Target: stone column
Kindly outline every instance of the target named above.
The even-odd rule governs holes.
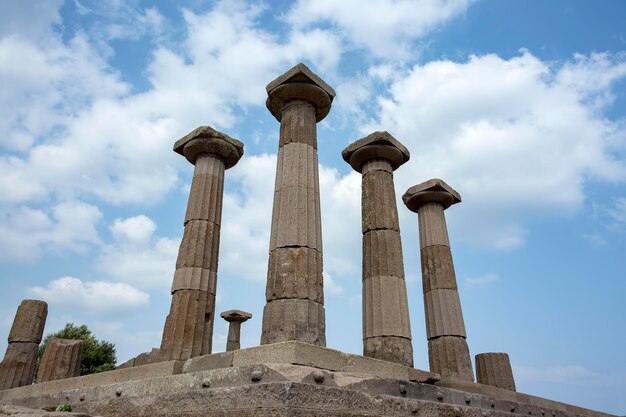
[[[376,132],[355,142],[342,151],[343,158],[358,172],[362,174],[362,223],[363,243],[362,292],[363,314],[363,351],[365,356],[398,363],[409,367],[413,367],[413,353],[401,241],[393,178],[393,171],[410,159],[409,150],[387,132]]]
[[[322,273],[322,247],[316,124],[328,114],[335,91],[303,64],[299,64],[266,86],[268,94],[267,106],[271,113],[281,124],[272,219],[266,295],[267,304],[264,309],[261,344],[266,344],[289,340],[297,340],[318,345],[325,346],[325,320]]]
[[[41,341],[48,312],[47,302],[36,300],[23,300],[17,310],[8,339],[8,345],[4,359],[0,364],[0,390],[9,389],[32,384],[38,353],[38,346]]]
[[[84,344],[82,340],[73,340],[56,338],[52,338],[48,340],[39,368],[37,379],[38,383],[75,377],[80,376],[81,363],[83,352],[83,346]]]
[[[418,213],[425,314],[429,353],[430,370],[446,377],[469,381],[474,381],[471,359],[466,339],[466,335],[445,219],[444,210],[461,201],[460,195],[443,181],[439,179],[433,179],[412,187],[403,195],[403,201],[410,210]]]
[[[515,383],[509,357],[507,353],[482,353],[475,356],[477,382],[479,383],[513,391],[516,391]]]
[[[252,314],[250,313],[239,310],[229,310],[221,313],[221,317],[226,320],[229,324],[229,329],[227,341],[226,351],[232,351],[240,349],[240,335],[241,323],[242,323],[252,318]]]
[[[185,218],[185,226],[183,238],[179,250],[172,287],[172,301],[171,308],[166,320],[160,351],[161,360],[185,360],[193,357],[211,353],[214,318],[216,287],[224,179],[224,171],[237,163],[243,154],[243,144],[236,140],[207,126],[201,126],[175,143],[174,151],[183,155],[195,168]]]

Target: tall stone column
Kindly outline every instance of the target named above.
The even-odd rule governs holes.
[[[52,338],[48,340],[44,353],[42,357],[37,376],[38,383],[75,377],[79,377],[80,373],[84,342],[81,340],[73,340],[56,338]]]
[[[8,339],[8,345],[4,359],[0,364],[0,390],[9,389],[32,384],[38,353],[38,346],[42,339],[44,329],[48,311],[47,302],[36,300],[23,300],[18,308]]]
[[[476,355],[475,359],[476,365],[476,375],[478,383],[492,386],[513,391],[516,391],[514,379],[509,357],[506,353],[496,352],[498,353],[484,353]]]
[[[185,360],[193,357],[211,353],[214,318],[216,287],[224,179],[225,170],[235,165],[243,155],[243,144],[236,140],[207,126],[201,126],[175,143],[174,151],[186,157],[195,167],[184,223],[184,234],[179,250],[172,287],[172,305],[165,324],[160,352],[161,360]]]
[[[425,314],[429,353],[430,370],[445,377],[469,381],[474,380],[471,360],[467,343],[465,329],[444,213],[445,209],[461,201],[461,196],[441,179],[432,179],[408,189],[403,198],[405,205],[412,211],[418,213]]]
[[[316,124],[329,113],[335,91],[303,64],[299,64],[266,86],[268,97],[266,105],[272,114],[281,124],[272,219],[265,306],[262,325],[261,345],[289,340],[296,340],[325,346],[325,319],[322,272],[322,247]]]
[[[362,291],[363,313],[363,351],[365,356],[398,363],[407,366],[413,367],[413,353],[401,241],[393,178],[393,171],[410,159],[409,150],[387,132],[376,132],[355,142],[342,151],[343,158],[358,172],[362,174],[362,222],[363,244]]]
[[[226,351],[232,351],[240,349],[241,324],[246,321],[252,318],[252,314],[244,311],[238,310],[229,310],[221,313],[220,316],[229,323],[229,329],[228,333]]]

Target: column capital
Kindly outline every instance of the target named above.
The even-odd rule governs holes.
[[[231,137],[208,126],[200,126],[174,143],[173,150],[182,155],[191,163],[195,165],[197,159],[202,153],[212,154],[221,159],[224,163],[226,169],[233,167],[243,155],[244,151],[244,147],[243,143]]]
[[[410,159],[410,154],[407,148],[390,134],[386,131],[377,131],[352,143],[342,151],[342,156],[345,161],[350,164],[355,171],[361,173],[363,165],[366,161],[373,159],[383,159],[389,161],[394,171]]]
[[[283,109],[288,102],[299,100],[309,102],[315,109],[317,123],[325,118],[330,110],[332,102],[336,94],[333,88],[331,87],[305,65],[301,62],[271,82],[266,87],[268,97],[266,102],[266,106],[275,118],[280,122],[282,118],[282,113]]]
[[[229,310],[221,313],[220,316],[225,320],[230,323],[235,322],[242,323],[252,318],[252,314],[244,311],[238,310]]]
[[[461,195],[441,179],[432,179],[411,187],[404,193],[402,200],[408,209],[414,212],[418,212],[419,207],[425,204],[432,203],[440,203],[445,210],[452,205],[461,202]]]

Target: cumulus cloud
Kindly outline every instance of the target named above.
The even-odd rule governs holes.
[[[363,128],[364,133],[382,129],[390,131],[411,150],[412,160],[396,173],[396,182],[401,190],[432,177],[442,178],[461,193],[464,200],[460,207],[451,210],[449,218],[458,237],[473,244],[494,248],[509,249],[523,244],[526,232],[525,221],[548,214],[571,214],[581,207],[585,197],[584,184],[588,178],[611,181],[626,181],[626,164],[616,157],[616,151],[625,145],[615,138],[624,137],[623,126],[606,118],[601,112],[610,103],[611,86],[626,75],[626,62],[623,57],[600,53],[585,57],[580,56],[560,67],[551,67],[525,50],[519,56],[506,60],[494,55],[472,56],[467,62],[437,61],[415,66],[405,74],[396,76],[390,86],[388,95],[379,96],[379,117]],[[602,74],[598,83],[594,74]]]
[[[324,0],[300,0],[288,11],[286,18],[291,24],[297,27],[331,24],[350,42],[357,47],[366,48],[376,56],[392,58],[407,58],[411,51],[410,42],[421,37],[427,32],[463,12],[469,6],[470,0],[428,0],[416,2],[409,0],[346,0],[342,1]]]
[[[56,305],[75,308],[80,308],[83,312],[96,313],[115,313],[130,310],[147,306],[149,301],[149,295],[127,284],[98,281],[84,282],[78,278],[70,277],[63,277],[52,281],[45,287],[37,286],[29,289],[29,293],[33,296],[46,301],[51,305]]]

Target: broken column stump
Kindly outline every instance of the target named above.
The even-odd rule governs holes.
[[[470,381],[474,381],[472,365],[466,338],[466,334],[446,224],[444,210],[461,201],[461,196],[441,179],[432,179],[423,183],[410,187],[403,196],[403,201],[409,210],[418,213],[421,262],[425,314],[429,353],[430,370],[444,377]]]
[[[299,64],[267,85],[268,98],[266,104],[272,115],[281,123],[271,230],[266,293],[266,304],[263,315],[261,345],[290,340],[297,340],[325,347],[325,312],[324,308],[322,246],[316,123],[325,118],[329,112],[335,91],[303,64]]]
[[[180,245],[172,287],[172,301],[171,308],[166,320],[160,351],[160,360],[184,360],[194,357],[211,353],[214,316],[224,180],[224,171],[234,166],[243,155],[243,143],[207,126],[201,126],[176,142],[174,146],[174,151],[186,157],[195,167],[185,218],[183,239]]]
[[[413,353],[401,241],[393,178],[393,171],[410,159],[409,150],[387,132],[376,132],[353,143],[343,150],[342,157],[358,172],[362,174],[362,222],[363,244],[362,284],[363,350],[365,356],[398,363],[409,367],[413,367]]]
[[[37,376],[37,383],[70,378],[80,376],[81,362],[83,354],[83,348],[84,344],[82,340],[75,340],[55,338],[50,338],[47,343],[43,356],[41,360]]]
[[[479,383],[513,391],[516,391],[514,378],[508,354],[504,353],[483,353],[475,356],[477,382]]]
[[[0,390],[9,389],[32,384],[38,353],[38,347],[42,338],[48,311],[47,302],[36,300],[23,300],[18,308],[8,339],[9,344],[4,358],[0,365]]]

